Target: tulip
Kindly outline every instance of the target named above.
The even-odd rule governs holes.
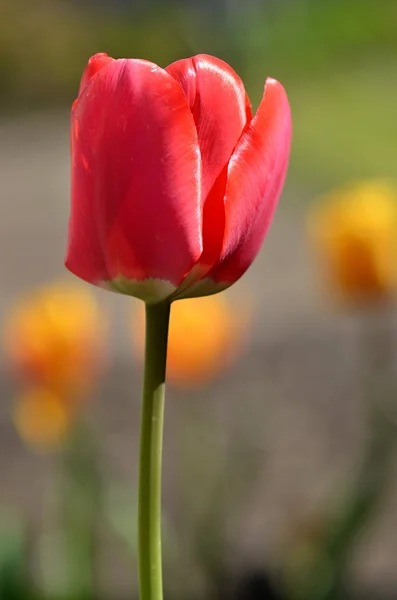
[[[321,273],[331,293],[345,305],[358,306],[382,303],[390,299],[395,294],[397,287],[397,192],[393,186],[383,181],[368,181],[355,183],[329,194],[320,200],[309,212],[308,222],[310,235],[316,255],[321,266]]]
[[[290,148],[291,130],[290,108],[284,88],[274,79],[267,79],[263,97],[254,117],[242,80],[224,61],[206,55],[180,60],[163,69],[145,60],[109,58],[105,53],[91,57],[83,74],[78,97],[73,104],[71,119],[72,197],[66,265],[69,270],[87,282],[139,298],[151,304],[170,299],[211,294],[231,286],[246,271],[258,253],[270,225],[285,178]]]
[[[58,390],[61,394],[73,397],[85,395],[91,388],[98,376],[104,361],[105,318],[95,299],[89,291],[80,286],[61,282],[44,286],[28,294],[14,305],[7,316],[4,329],[4,350],[10,366],[28,385],[36,385]]]
[[[140,446],[138,500],[139,600],[162,600],[161,515],[161,464],[166,362],[171,301],[178,299],[212,294],[227,288],[239,279],[255,259],[270,225],[285,180],[291,140],[291,119],[287,96],[282,86],[272,78],[267,80],[263,97],[254,117],[242,80],[225,62],[210,56],[202,55],[178,61],[163,69],[145,60],[125,59],[115,60],[102,53],[91,58],[82,77],[78,97],[73,104],[71,117],[72,195],[66,266],[73,273],[89,283],[143,300],[146,305],[146,334]]]
[[[72,426],[73,420],[70,401],[53,389],[46,387],[38,387],[32,386],[21,394],[17,399],[13,412],[13,419],[15,427],[23,441],[32,449],[38,451],[50,451],[58,449],[64,442]]]
[[[3,344],[8,365],[23,381],[23,390],[17,396],[13,413],[15,426],[22,439],[30,446],[36,449],[51,449],[63,443],[81,412],[85,400],[98,379],[104,364],[105,353],[104,346],[106,329],[104,316],[92,294],[81,286],[63,282],[56,282],[42,287],[29,293],[15,304],[6,318]]]

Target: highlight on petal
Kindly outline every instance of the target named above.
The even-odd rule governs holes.
[[[73,160],[72,173],[72,211],[70,225],[70,239],[66,263],[69,269],[80,277],[97,284],[120,279],[134,282],[155,279],[178,285],[197,261],[202,251],[202,220],[201,161],[194,121],[181,87],[166,71],[148,61],[122,59],[116,61],[109,67],[99,71],[82,92],[72,118],[78,125],[72,147]],[[90,265],[85,264],[84,251],[90,245]],[[94,278],[94,261],[100,277]]]
[[[97,53],[90,58],[88,62],[87,66],[84,71],[82,77],[79,90],[79,94],[81,93],[91,78],[99,71],[108,64],[115,61],[105,53]]]
[[[222,250],[218,264],[208,273],[208,278],[222,287],[226,287],[237,280],[248,268],[258,253],[271,223],[284,182],[288,164],[291,140],[291,115],[287,96],[282,85],[273,79],[267,79],[264,95],[257,112],[250,125],[242,136],[230,161],[228,171],[228,178],[225,197],[225,235]]]
[[[165,68],[180,84],[184,92],[193,115],[198,135],[198,140],[202,159],[203,193],[205,198],[227,163],[246,125],[251,120],[252,116],[249,100],[242,81],[232,68],[226,62],[208,55],[202,54],[194,57],[177,61]]]
[[[80,126],[76,116],[76,104],[71,114],[71,203],[69,220],[67,248],[66,252],[65,265],[69,270],[82,279],[96,285],[108,279],[108,273],[104,251],[101,241],[98,222],[98,216],[95,212],[97,205],[93,195],[93,175],[91,166],[87,159],[88,154],[84,147],[84,143],[79,142]]]
[[[191,58],[180,60],[172,64],[166,69],[179,83],[184,91],[195,121],[202,162],[202,191],[204,200],[203,231],[203,253],[193,271],[182,285],[184,290],[191,282],[201,278],[217,260],[221,251],[224,234],[225,213],[224,199],[227,177],[227,167],[231,156],[245,128],[252,118],[250,102],[241,79],[226,62],[211,56],[202,54]]]

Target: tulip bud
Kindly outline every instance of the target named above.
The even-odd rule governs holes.
[[[254,117],[242,81],[226,62],[206,55],[180,60],[163,69],[145,60],[127,59],[114,60],[102,53],[91,58],[82,78],[78,97],[73,105],[71,119],[72,191],[66,267],[87,282],[153,303],[164,300],[215,293],[230,286],[245,272],[257,255],[270,225],[285,178],[290,148],[291,124],[289,104],[283,87],[273,79],[267,79],[263,98]]]

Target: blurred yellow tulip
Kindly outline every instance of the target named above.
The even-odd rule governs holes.
[[[16,305],[6,319],[4,337],[5,352],[11,366],[29,383],[35,383],[72,395],[86,393],[93,383],[104,358],[103,346],[105,327],[104,318],[94,298],[87,288],[65,283],[56,283],[42,288],[29,294]]]
[[[29,446],[37,450],[43,451],[47,451],[55,449],[63,442],[67,435],[73,416],[68,402],[60,395],[56,392],[46,387],[31,387],[17,398],[13,413],[13,419],[15,427],[23,441]]]
[[[330,291],[346,303],[355,304],[367,304],[386,300],[391,297],[397,287],[397,189],[383,181],[369,181],[354,184],[344,189],[335,191],[323,198],[310,210],[308,218],[309,232],[325,281]]]
[[[205,384],[231,363],[238,355],[244,345],[245,337],[251,315],[250,305],[244,306],[244,311],[237,313],[227,299],[227,295],[223,294],[177,301],[172,304],[167,360],[167,377],[170,382],[183,387],[192,387]],[[133,317],[133,340],[136,351],[141,361],[144,351],[144,306],[140,303],[136,307]],[[243,318],[237,314],[245,314]]]

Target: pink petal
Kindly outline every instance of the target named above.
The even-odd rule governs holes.
[[[202,229],[201,168],[196,129],[182,89],[167,72],[148,61],[121,59],[100,70],[84,88],[74,112],[74,120],[78,126],[77,140],[73,150],[73,166],[72,213],[67,265],[73,272],[82,277],[84,261],[82,254],[83,241],[96,249],[96,265],[100,265],[98,247],[102,248],[102,258],[106,263],[107,278],[112,279],[121,275],[129,280],[163,279],[177,285],[190,270],[202,252]]]
[[[68,269],[84,280],[94,284],[102,282],[108,279],[106,261],[100,239],[96,216],[94,213],[95,203],[92,197],[92,172],[79,140],[79,125],[75,115],[76,100],[72,108],[71,122],[71,195],[72,199],[70,212],[68,241],[65,264]]]
[[[203,253],[195,271],[196,278],[202,276],[218,258],[221,250],[224,232],[224,197],[228,162],[244,129],[252,117],[250,102],[241,79],[227,63],[214,57],[202,54],[192,58],[180,60],[168,66],[166,70],[179,82],[186,96],[196,124],[202,163],[202,190],[204,201],[203,232]]]
[[[205,198],[224,167],[228,162],[246,124],[251,120],[252,116],[249,100],[245,91],[244,85],[240,78],[228,64],[221,60],[211,56],[202,54],[194,57],[177,61],[165,68],[180,84],[187,98],[197,128],[199,145],[202,159],[203,194]]]
[[[97,53],[90,58],[88,62],[87,66],[84,71],[82,77],[79,90],[79,95],[83,91],[85,87],[91,78],[104,67],[115,60],[110,57],[105,53]]]
[[[93,216],[89,210],[82,210],[84,204],[73,202],[71,207],[66,265],[73,270],[73,257],[70,265],[71,252],[78,257],[78,266],[79,276],[87,281],[96,283],[107,279],[106,263],[99,238],[93,226]],[[86,157],[82,152],[78,142],[79,124],[75,117],[75,110],[79,101],[77,97],[72,106],[71,123],[72,187],[72,198],[78,194],[86,197],[90,192],[90,181],[89,168]],[[104,53],[98,53],[90,58],[81,78],[79,93],[80,95],[92,77],[104,67],[115,60]]]
[[[288,164],[291,140],[291,119],[289,103],[284,89],[281,84],[273,79],[267,79],[264,96],[256,114],[249,127],[240,140],[229,164],[225,201],[226,213],[225,236],[222,250],[218,264],[209,272],[208,277],[219,283],[233,283],[244,273],[254,260],[261,247],[272,220],[284,182]]]

